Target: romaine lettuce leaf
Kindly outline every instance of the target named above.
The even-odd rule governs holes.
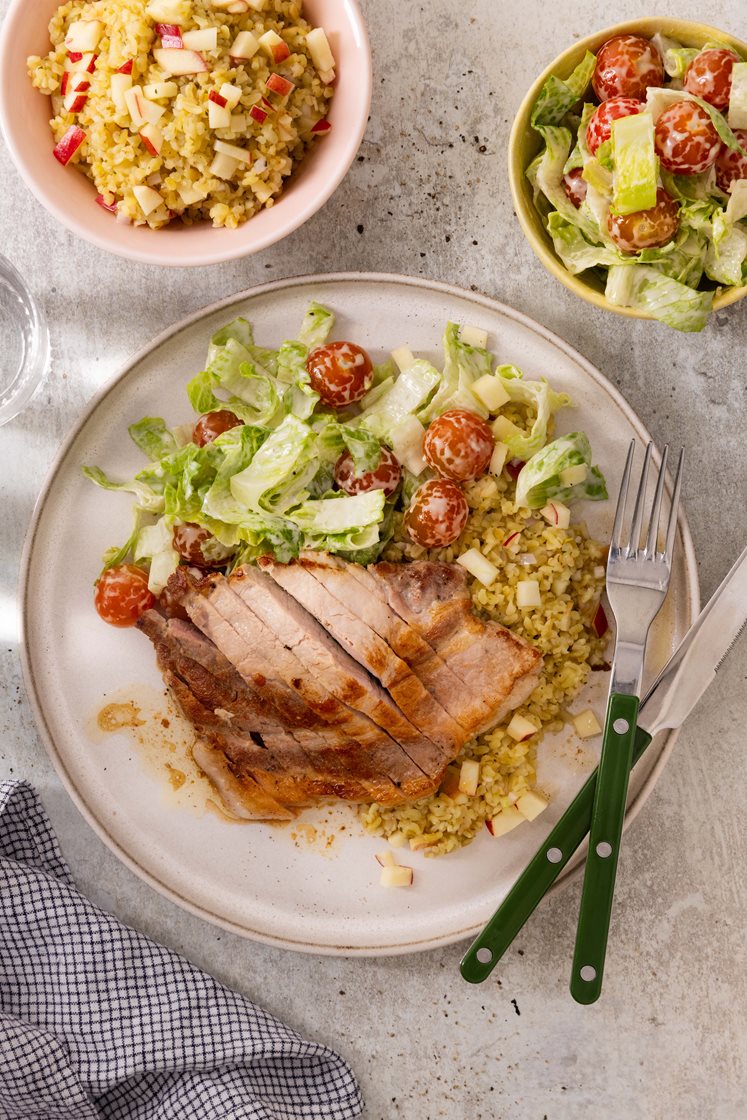
[[[299,342],[311,350],[325,343],[335,323],[335,316],[329,309],[316,302],[312,302],[305,315],[298,337]]]
[[[699,292],[661,273],[655,266],[643,264],[625,264],[610,267],[605,293],[610,302],[620,305],[639,308],[670,327],[685,332],[698,332],[705,327],[709,313],[712,309],[714,292],[710,291]]]
[[[442,381],[442,375],[431,363],[423,359],[417,359],[412,366],[401,374],[379,395],[372,405],[365,408],[355,422],[359,425],[366,428],[381,439],[386,439],[390,431],[406,416],[419,410],[427,403],[436,387]],[[386,380],[381,386],[388,386]]]
[[[88,479],[104,490],[128,492],[135,496],[138,507],[146,512],[159,513],[163,511],[164,505],[163,495],[153,490],[146,482],[134,479],[119,483],[110,480],[100,468],[84,466],[81,471]]]
[[[559,124],[568,112],[585,93],[592,78],[597,58],[588,50],[584,57],[568,78],[564,81],[552,75],[546,80],[534,105],[531,116],[531,124],[534,128]]]
[[[553,391],[545,380],[539,381],[525,380],[521,371],[510,365],[500,365],[495,372],[512,401],[528,406],[536,412],[536,417],[528,434],[520,433],[507,435],[503,441],[508,445],[511,457],[526,461],[541,449],[547,438],[548,425],[555,412],[571,403],[568,395]]]
[[[592,466],[592,453],[588,439],[583,432],[574,432],[555,439],[542,448],[527,461],[517,477],[515,504],[532,509],[544,508],[548,501],[555,500],[568,504],[582,499],[595,501],[606,500],[608,496],[604,478],[598,468]],[[586,477],[583,481],[570,485],[562,481],[561,473],[572,467],[584,466],[588,469]]]
[[[161,418],[146,417],[128,427],[128,432],[133,441],[149,460],[159,459],[177,450],[177,443],[173,433],[166,426],[165,421]]]

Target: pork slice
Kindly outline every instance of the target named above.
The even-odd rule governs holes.
[[[252,567],[245,567],[233,573],[229,582],[235,592],[269,630],[281,637],[304,668],[304,673],[349,705],[356,718],[376,726],[380,735],[386,734],[387,751],[381,755],[381,762],[390,776],[401,775],[413,797],[432,788],[432,780],[443,772],[449,758],[410,723],[379,683],[371,677],[337,644],[324,627],[266,573]]]
[[[360,768],[375,771],[382,793],[386,793],[392,781],[411,796],[419,796],[421,789],[432,787],[429,778],[387,734],[371,720],[345,703],[354,694],[365,691],[359,682],[342,678],[338,696],[329,691],[291,650],[276,634],[263,623],[223,577],[214,577],[207,593],[199,592],[185,596],[185,605],[196,625],[221,648],[242,675],[262,696],[266,695],[277,709],[290,716],[289,724],[302,739],[304,749],[310,751],[314,744],[306,738],[306,730],[326,731],[334,748],[345,745],[350,763],[351,744],[358,743]],[[354,780],[359,775],[355,767],[349,774]]]
[[[299,560],[314,578],[350,610],[356,612],[367,626],[391,647],[392,651],[408,665],[434,699],[460,727],[462,740],[472,737],[491,715],[489,706],[479,694],[471,693],[423,637],[389,607],[379,582],[361,565],[347,562],[329,554],[307,550],[301,553]]]
[[[542,662],[541,654],[527,642],[496,622],[484,621],[474,614],[464,572],[456,566],[428,561],[420,561],[407,564],[379,563],[368,569],[386,593],[388,604],[435,648],[471,692],[480,692],[489,706],[491,715],[483,730],[496,725],[512,710],[526,700],[538,683]]]
[[[285,565],[264,556],[259,562],[260,567],[265,571],[312,615],[320,621],[324,627],[350,655],[382,683],[404,714],[417,729],[439,747],[449,761],[459,752],[465,741],[464,731],[426,688],[410,667],[374,629],[361,617],[356,608],[345,603],[326,586],[324,579],[325,570],[310,559]]]

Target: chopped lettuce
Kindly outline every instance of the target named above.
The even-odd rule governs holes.
[[[358,419],[359,424],[381,438],[385,438],[390,431],[406,416],[415,413],[425,405],[430,398],[435,388],[442,380],[441,374],[431,363],[423,359],[417,359],[412,365],[389,384],[387,380],[381,384],[387,387],[372,404],[365,408]]]
[[[503,441],[507,444],[511,456],[525,461],[541,449],[546,442],[549,423],[555,412],[571,403],[567,394],[554,392],[545,380],[539,381],[524,380],[522,372],[513,365],[502,365],[497,367],[496,373],[511,401],[528,406],[536,411],[536,416],[531,429],[528,433],[519,432],[506,436]]]
[[[656,203],[657,192],[658,162],[654,146],[654,124],[650,114],[643,112],[613,120],[611,132],[613,145],[614,169],[612,203],[615,213],[627,214],[652,208]]]
[[[606,295],[610,302],[623,306],[639,308],[673,328],[685,332],[698,332],[704,328],[713,304],[713,291],[697,291],[678,281],[664,275],[653,266],[642,264],[625,264],[611,267],[608,273]]]
[[[592,466],[592,453],[588,439],[584,433],[575,432],[554,439],[528,460],[518,475],[516,490],[516,504],[531,509],[543,508],[549,501],[554,500],[567,504],[583,499],[593,501],[606,500],[608,496],[604,478],[597,467]],[[581,481],[570,484],[563,481],[561,475],[571,467],[586,467],[586,477]]]
[[[427,423],[448,409],[461,408],[476,412],[484,419],[489,415],[486,407],[471,391],[471,387],[479,378],[492,372],[492,356],[487,349],[464,342],[461,338],[458,323],[448,323],[443,336],[444,359],[444,369],[438,390],[426,407],[419,412],[419,418]]]
[[[597,58],[588,50],[570,76],[564,81],[552,75],[545,82],[532,110],[531,123],[534,128],[559,124],[569,111],[585,93],[592,78]]]
[[[335,322],[335,316],[329,309],[318,303],[312,302],[304,318],[297,340],[309,350],[313,349],[324,344],[327,340]]]

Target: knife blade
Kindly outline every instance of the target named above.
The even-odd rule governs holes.
[[[647,693],[640,707],[634,757],[635,766],[658,731],[679,727],[698,703],[747,625],[747,551],[746,547]],[[478,984],[487,978],[590,830],[596,780],[596,769],[553,829],[494,915],[468,949],[460,964],[461,975],[469,982]]]

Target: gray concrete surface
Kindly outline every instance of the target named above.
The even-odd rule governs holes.
[[[0,681],[0,774],[27,777],[41,792],[81,888],[119,917],[183,953],[305,1032],[338,1048],[358,1071],[372,1120],[503,1120],[737,1120],[747,1115],[745,820],[747,777],[745,754],[747,644],[743,641],[686,727],[673,758],[623,848],[604,997],[593,1009],[573,1004],[566,985],[580,888],[575,883],[548,902],[528,926],[491,982],[475,990],[459,980],[459,947],[398,959],[348,961],[294,956],[240,940],[181,912],[122,867],[89,829],[63,792],[35,731],[20,678],[14,598],[23,536],[45,469],[85,402],[127,356],[158,331],[201,305],[270,278],[335,269],[397,271],[473,286],[528,312],[567,339],[618,385],[658,440],[683,440],[690,458],[685,495],[705,597],[745,544],[747,302],[715,317],[704,335],[683,337],[656,325],[620,319],[580,303],[549,277],[528,250],[513,215],[504,165],[509,123],[528,82],[565,44],[599,26],[652,11],[643,2],[548,4],[543,0],[429,0],[365,0],[376,69],[371,124],[351,174],[322,212],[283,243],[255,257],[200,272],[138,267],[82,244],[54,223],[26,191],[1,146],[0,226],[2,247],[45,300],[54,342],[53,372],[31,408],[0,434]],[[660,0],[659,13],[710,21],[747,38],[745,0]],[[21,436],[24,461],[7,461]]]

